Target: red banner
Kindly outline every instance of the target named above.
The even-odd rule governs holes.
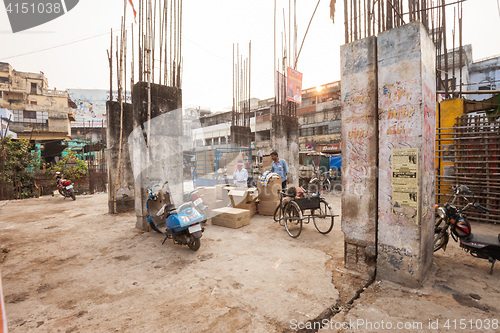
[[[289,67],[288,66],[287,75],[287,100],[301,105],[302,97],[302,73],[299,72]]]

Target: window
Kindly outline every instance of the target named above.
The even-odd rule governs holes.
[[[321,126],[317,127],[315,132],[317,132],[314,134],[319,135],[328,134],[328,126]]]
[[[35,83],[31,83],[31,94],[37,94],[37,84]]]
[[[37,105],[37,101],[35,100],[33,100],[29,102],[31,103],[29,104],[33,105]]]
[[[306,128],[300,129],[299,134],[301,136],[309,136],[314,135],[314,128],[310,127],[311,128]]]
[[[9,82],[9,78],[7,77],[0,77],[0,84],[8,84]]]
[[[23,118],[26,119],[36,119],[36,111],[28,111],[24,110],[23,113]]]

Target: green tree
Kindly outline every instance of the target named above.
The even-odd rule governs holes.
[[[39,168],[40,165],[38,153],[31,152],[31,146],[28,140],[25,139],[13,140],[9,137],[5,137],[1,143],[1,156],[3,164],[4,172],[2,173],[1,182],[5,191],[3,193],[12,193],[12,189],[14,188],[17,198],[25,198],[31,196],[34,180],[35,168]]]
[[[79,178],[88,174],[88,166],[84,161],[77,157],[76,153],[70,150],[58,163],[47,169],[47,174],[54,175],[58,171],[62,173],[65,178],[73,181]]]

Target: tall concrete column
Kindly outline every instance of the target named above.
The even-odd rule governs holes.
[[[136,227],[143,230],[149,230],[146,207],[147,189],[153,182],[162,184],[167,180],[172,203],[178,206],[183,202],[183,175],[182,132],[182,92],[180,88],[151,84],[151,103],[150,110],[151,118],[148,122],[148,87],[146,82],[140,82],[134,85],[133,92],[134,130],[129,137],[128,141],[135,179],[135,208],[137,220]]]
[[[410,24],[381,33],[378,37],[378,79],[379,151],[378,238],[377,277],[412,286],[420,285],[433,262],[433,223],[434,219],[435,181],[435,115],[436,111],[435,92],[435,48],[424,27],[418,22]]]
[[[289,185],[299,186],[298,172],[299,166],[299,133],[298,118],[284,115],[274,115],[271,120],[272,124],[271,133],[271,147],[278,152],[279,158],[283,159],[286,161],[289,168]]]
[[[122,127],[120,127],[120,117],[121,111],[119,102],[107,101],[106,106],[107,125],[106,132],[106,146],[108,177],[108,210],[110,214],[134,210],[134,177],[129,155],[128,144],[128,137],[133,129],[133,109],[131,104],[123,103],[123,116]],[[118,170],[118,164],[120,145],[120,130],[122,130],[122,140],[120,160],[120,166]],[[119,171],[118,185],[115,189],[116,176]],[[115,207],[115,192],[116,194],[116,210]]]
[[[374,275],[376,254],[377,214],[377,164],[378,154],[377,101],[377,72],[376,37],[370,37],[341,46],[341,71],[342,135],[342,184],[343,188],[342,205],[342,230],[345,236],[344,240],[345,250],[345,267],[370,276]]]
[[[244,148],[251,148],[252,136],[250,127],[242,126],[232,126],[230,127],[231,137],[231,142],[235,147]]]

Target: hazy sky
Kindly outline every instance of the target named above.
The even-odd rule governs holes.
[[[263,99],[273,97],[273,12],[274,0],[204,0],[183,0],[183,105],[208,107],[215,111],[232,104],[232,43],[240,43],[240,54],[248,56],[248,41],[252,40],[252,61],[251,96]],[[109,71],[106,51],[109,47],[110,37],[108,33],[111,28],[118,32],[123,9],[123,0],[80,0],[79,4],[65,15],[52,21],[24,32],[12,34],[4,6],[0,2],[0,61],[9,62],[17,71],[44,72],[51,88],[109,89]],[[329,0],[321,0],[319,7],[310,29],[300,56],[297,69],[303,73],[303,89],[340,80],[340,45],[344,44],[343,1],[338,0],[334,25],[329,16]],[[474,60],[500,54],[500,14],[497,0],[469,0],[464,3],[464,44],[472,43]],[[299,46],[317,2],[316,0],[297,0],[298,42]],[[283,9],[288,10],[288,0],[278,0],[278,37],[280,41],[283,28]],[[128,28],[134,22],[129,6],[127,18]],[[447,45],[452,48],[450,32]],[[453,25],[451,19],[447,23]],[[34,52],[48,48],[49,50]]]

